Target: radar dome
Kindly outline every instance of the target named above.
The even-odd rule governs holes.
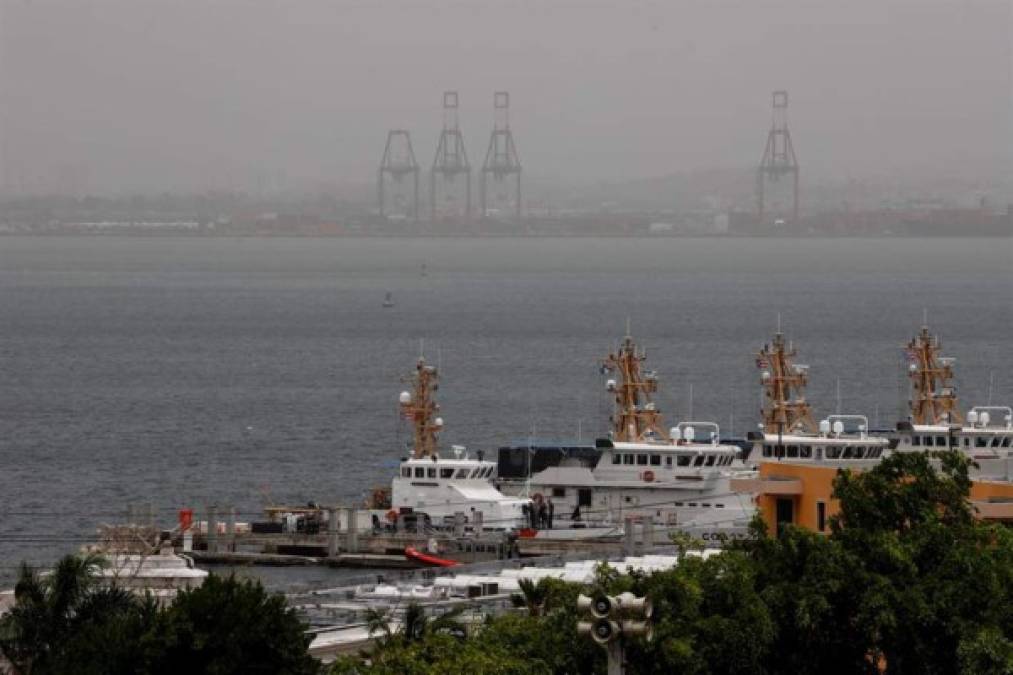
[[[406,391],[402,391],[399,396],[399,403],[406,405],[411,403],[411,394]]]
[[[683,430],[683,436],[684,440],[689,441],[693,441],[695,438],[695,430],[693,426],[686,426]]]
[[[978,420],[978,412],[973,410],[967,414],[967,422],[973,426],[977,424]]]
[[[988,426],[990,419],[990,414],[986,411],[982,411],[979,416],[979,420],[982,426]]]
[[[439,417],[435,418],[434,423],[437,428],[441,428],[443,426],[444,422],[442,417]]]
[[[836,420],[833,424],[833,429],[834,433],[840,435],[844,430],[844,423],[840,420]]]

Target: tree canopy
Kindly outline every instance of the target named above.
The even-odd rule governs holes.
[[[707,559],[686,555],[674,569],[649,575],[601,573],[596,584],[609,594],[629,591],[652,598],[656,633],[651,643],[636,639],[627,646],[630,673],[816,675],[870,673],[906,674],[1013,675],[1013,538],[1005,526],[978,521],[968,499],[970,462],[957,451],[936,454],[894,454],[865,472],[841,471],[833,486],[841,507],[828,536],[789,526],[775,536],[764,531],[758,519],[754,537]],[[411,645],[383,643],[364,658],[340,658],[332,672],[368,675],[399,672],[428,673],[512,672],[519,661],[529,673],[604,673],[604,651],[576,633],[576,587],[551,581],[527,585],[514,602],[524,611],[489,618],[468,640],[424,639]],[[680,540],[683,552],[694,548]]]

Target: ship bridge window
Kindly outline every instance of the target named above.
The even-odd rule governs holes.
[[[921,437],[916,435],[911,437],[911,445],[916,447],[921,446]]]
[[[623,464],[626,465],[630,465],[634,464],[634,456],[631,454],[624,454],[623,457]]]
[[[404,467],[401,471],[401,476],[407,478],[411,478],[412,474],[412,471],[410,467]]]
[[[477,478],[479,477],[481,473],[481,469],[474,469],[471,473],[471,478]]]
[[[1001,447],[1006,448],[1010,447],[1010,439],[1008,436],[1004,436],[1001,443]]]
[[[994,447],[992,448],[1000,447],[1000,443],[1001,441],[1000,437],[996,436],[992,438],[991,447]]]
[[[691,458],[689,455],[682,454],[677,456],[677,465],[683,467],[689,466]]]
[[[612,464],[617,465],[621,464],[622,460],[622,456],[620,454],[614,453],[612,455]]]
[[[414,474],[415,478],[424,478],[425,476],[425,469],[422,467],[416,467],[414,470]]]
[[[469,473],[468,469],[464,468],[457,469],[456,479],[463,479],[467,478]]]
[[[947,447],[948,445],[947,440],[945,436],[936,436],[936,447]]]
[[[787,451],[786,456],[789,458],[798,458],[799,452],[799,448],[796,444],[787,446]]]
[[[672,455],[671,457],[670,455],[665,457],[665,461],[666,467],[671,467],[672,465]]]
[[[436,478],[437,473],[436,468],[432,467],[428,467],[426,471],[428,479],[429,478]]]
[[[452,478],[454,472],[454,468],[440,468],[440,478],[447,479]]]
[[[698,467],[702,465],[704,458],[702,455],[696,457],[693,466]]]
[[[566,495],[566,489],[563,487],[552,487],[552,497],[557,498],[564,498]]]
[[[763,449],[763,457],[772,457],[773,451],[772,445],[768,444],[764,444]]]
[[[661,456],[653,453],[650,457],[650,465],[655,466],[661,466]]]
[[[966,437],[963,438],[963,443],[965,447],[969,447],[970,445],[970,438]]]
[[[933,437],[931,436],[925,436],[924,439],[924,445],[927,447],[933,447],[934,445]]]
[[[987,440],[985,437],[979,436],[975,438],[976,442],[976,447],[982,448],[987,447]]]
[[[637,465],[648,465],[648,455],[644,454],[638,454],[636,457],[636,461]]]
[[[804,445],[800,447],[800,458],[804,458],[807,459],[812,457],[812,445]]]
[[[706,462],[706,466],[710,467],[714,465],[716,457],[712,454],[708,455],[707,454]]]
[[[841,448],[839,447],[828,446],[826,449],[826,459],[839,459],[841,456]]]

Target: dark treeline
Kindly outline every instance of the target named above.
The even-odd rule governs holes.
[[[923,454],[895,454],[865,473],[840,472],[834,484],[841,508],[826,536],[791,527],[773,535],[755,525],[755,537],[707,559],[685,555],[676,568],[661,573],[621,575],[601,566],[593,590],[554,580],[523,584],[515,612],[490,617],[466,631],[457,613],[430,618],[419,606],[410,606],[395,631],[387,615],[371,611],[368,622],[376,641],[370,649],[325,667],[308,656],[304,627],[280,596],[269,595],[257,584],[212,576],[201,588],[185,592],[166,608],[118,590],[94,586],[89,570],[94,561],[67,557],[44,579],[25,568],[17,587],[15,608],[0,621],[0,649],[21,675],[56,673],[312,673],[382,675],[604,673],[604,651],[577,633],[576,595],[594,590],[648,595],[654,603],[655,638],[630,642],[627,651],[630,673],[815,675],[868,673],[997,675],[1013,673],[1013,534],[1005,526],[978,521],[969,502],[968,460],[954,451],[931,458]],[[685,550],[697,544],[682,539],[676,543]]]

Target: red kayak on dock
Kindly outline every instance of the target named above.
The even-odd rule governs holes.
[[[431,566],[442,567],[451,567],[461,564],[457,561],[442,558],[421,552],[413,547],[407,547],[403,553],[407,559],[423,563]]]

